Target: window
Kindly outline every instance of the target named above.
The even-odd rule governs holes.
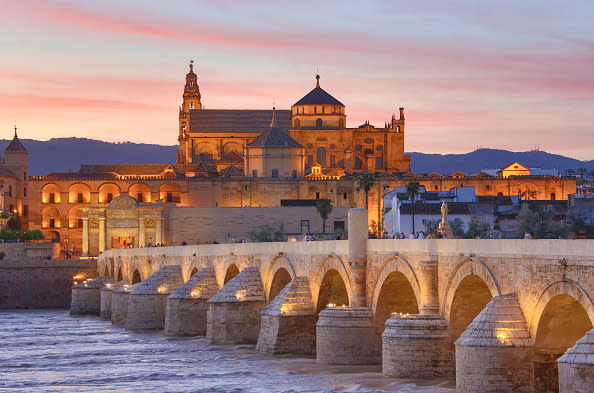
[[[335,155],[331,155],[330,158],[330,167],[335,167],[336,165],[336,157]]]
[[[169,203],[173,202],[173,193],[171,192],[167,192],[166,197],[166,202]]]
[[[344,232],[345,228],[345,222],[343,221],[334,221],[333,225],[334,227],[334,231],[335,233],[340,232]]]
[[[357,145],[355,148],[356,151],[361,151],[362,150],[362,146],[361,145]]]
[[[82,218],[78,218],[77,221],[77,228],[82,228],[83,226],[83,220]]]
[[[302,234],[309,234],[310,232],[310,221],[308,220],[300,220],[300,230]]]
[[[189,105],[190,109],[194,109],[194,104],[192,101]]]
[[[144,202],[143,195],[140,191],[137,195],[137,200],[139,203],[143,203]]]
[[[23,216],[26,217],[28,216],[28,205],[23,205]]]
[[[347,198],[347,194],[345,191],[343,194],[343,199],[346,200]]]
[[[189,82],[189,87],[193,88],[192,87],[194,86],[194,82],[192,81]]]
[[[555,193],[551,193],[550,196],[550,200],[556,200],[556,195]]]
[[[49,203],[55,203],[55,195],[54,193],[50,193],[49,196]],[[11,194],[9,189],[9,195]]]
[[[8,196],[12,196],[12,186],[9,186]]]
[[[313,164],[313,155],[308,155],[307,158],[307,164],[308,166],[312,166]]]
[[[257,170],[253,170],[252,172],[252,176],[253,178],[257,178],[258,176],[258,172]]]
[[[318,118],[316,121],[316,128],[322,128],[323,122],[322,124],[322,119]]]
[[[320,193],[318,192],[316,192],[316,199],[319,199],[320,197]]]
[[[434,185],[434,190],[438,191],[439,190],[439,186],[438,185]]]
[[[294,122],[294,128],[300,128],[300,119],[295,119]]]
[[[326,149],[323,147],[319,147],[317,150],[316,155],[317,163],[318,163],[324,167],[326,166]]]
[[[396,131],[398,133],[400,133],[400,126],[397,126]]]
[[[383,168],[383,158],[381,157],[377,157],[376,160],[376,168]]]
[[[486,190],[490,190],[491,186],[490,188],[490,185],[486,185],[485,189],[486,187]]]
[[[297,170],[293,170],[292,173],[292,178],[295,179],[297,178]]]
[[[23,175],[23,180],[27,180],[27,172],[25,171]]]
[[[498,192],[497,195],[498,196],[503,196],[503,193],[502,192]]]
[[[55,219],[51,218],[49,220],[49,228],[55,228]]]
[[[113,199],[113,193],[107,193],[107,203],[110,203]]]
[[[248,186],[246,185],[244,185],[244,190],[247,191],[248,190]]]
[[[362,164],[361,160],[357,157],[355,157],[355,169],[360,169],[362,168]]]
[[[23,196],[26,197],[27,195],[27,189],[25,186],[23,189]]]
[[[77,203],[83,203],[83,194],[84,193],[81,192],[77,193]]]
[[[273,178],[277,178],[279,177],[279,173],[278,169],[272,169],[271,172],[271,177]]]

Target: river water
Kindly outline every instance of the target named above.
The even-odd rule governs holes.
[[[207,346],[204,338],[166,338],[161,332],[149,333],[130,332],[94,317],[70,317],[66,310],[32,311],[0,311],[0,392],[230,392],[234,393],[255,392],[455,392],[452,381],[415,381],[386,378],[381,375],[381,366],[323,366],[315,364],[315,359],[268,355],[256,352],[253,346]]]

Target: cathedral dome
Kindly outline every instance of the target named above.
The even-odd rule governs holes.
[[[319,75],[316,75],[316,87],[312,90],[306,95],[293,105],[295,106],[306,105],[333,105],[340,106],[344,107],[344,105],[339,101],[320,87],[319,81],[320,77]]]

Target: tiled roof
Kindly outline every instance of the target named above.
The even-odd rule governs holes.
[[[118,177],[117,175],[111,172],[86,172],[82,173],[78,172],[52,172],[41,177],[44,179],[52,180],[71,179],[107,179],[105,178],[113,179],[117,179]]]
[[[16,176],[12,171],[7,168],[3,167],[0,167],[0,176],[7,177],[16,177]]]
[[[241,155],[234,151],[231,151],[227,153],[218,161],[226,162],[243,163],[243,159]]]
[[[261,133],[269,129],[273,110],[234,110],[202,109],[202,110],[190,110],[190,124],[189,129],[190,133],[215,133],[219,132],[234,133]],[[276,110],[275,113],[277,127],[286,132],[290,127],[291,123],[291,114],[290,110]]]
[[[27,151],[24,146],[18,138],[15,131],[15,135],[13,139],[6,148],[4,152],[27,152]]]
[[[220,171],[219,175],[224,177],[227,176],[242,176],[244,175],[244,171],[232,165],[230,165]]]
[[[269,128],[247,145],[249,147],[285,147],[302,148],[304,147],[279,128],[273,127]]]
[[[81,164],[79,173],[101,173],[110,172],[125,176],[127,175],[131,176],[136,175],[158,175],[166,168],[172,164]]]
[[[324,105],[322,104],[331,105],[335,105],[344,106],[341,102],[336,99],[320,87],[319,82],[319,74],[316,77],[316,87],[296,103],[293,105]]]

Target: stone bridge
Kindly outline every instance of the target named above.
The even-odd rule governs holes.
[[[349,240],[335,241],[208,245],[114,250],[105,251],[97,260],[100,275],[109,277],[115,284],[93,286],[111,298],[111,312],[115,314],[122,294],[129,299],[123,305],[127,329],[163,328],[170,335],[203,334],[211,344],[257,343],[257,349],[270,352],[316,353],[318,362],[336,364],[382,363],[385,376],[424,378],[456,378],[457,390],[461,392],[515,391],[538,392],[559,391],[589,391],[594,383],[594,240],[433,240],[367,239],[366,210],[352,208],[349,214]],[[88,298],[74,295],[87,289],[82,284],[73,289],[73,313],[83,312]]]

